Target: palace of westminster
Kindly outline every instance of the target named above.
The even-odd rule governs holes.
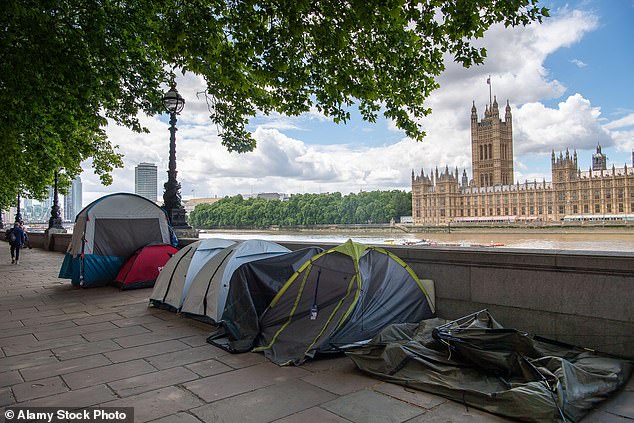
[[[479,122],[474,101],[471,111],[471,142],[473,179],[469,180],[465,169],[460,178],[457,167],[453,172],[447,168],[439,173],[437,168],[428,175],[423,171],[417,176],[412,170],[412,217],[414,225],[446,225],[451,223],[534,222],[586,221],[634,219],[634,169],[626,165],[622,168],[607,168],[606,158],[599,145],[592,157],[592,167],[586,171],[581,171],[578,166],[576,150],[571,156],[569,151],[557,154],[553,151],[551,156],[552,180],[514,182],[512,119],[510,104],[506,104],[504,120],[500,119],[497,99],[485,109],[484,118]],[[634,151],[632,157],[634,167]]]

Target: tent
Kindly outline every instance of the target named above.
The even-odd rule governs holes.
[[[381,379],[446,397],[455,401],[518,421],[533,422],[578,422],[588,412],[627,382],[632,372],[632,362],[601,354],[594,351],[531,335],[515,329],[505,328],[493,319],[488,311],[484,310],[454,321],[436,319],[424,320],[416,324],[398,324],[387,327],[363,348],[347,353],[359,369]]]
[[[178,249],[168,244],[151,244],[138,250],[124,263],[115,279],[114,284],[122,289],[146,288],[154,286],[156,280],[161,270],[174,254],[178,253]]]
[[[229,286],[229,282],[235,270],[241,265],[245,263],[290,252],[290,250],[273,242],[254,239],[235,244],[227,247],[215,255],[202,266],[193,279],[187,295],[184,300],[180,311],[190,317],[205,321],[219,322],[224,308]]]
[[[179,311],[194,277],[207,261],[227,247],[236,243],[233,241],[216,238],[210,238],[197,241],[185,246],[167,262],[164,268],[159,275],[150,298],[150,304],[157,307],[167,309],[171,311]]]
[[[259,325],[259,318],[283,285],[303,264],[316,254],[323,252],[323,249],[316,247],[310,247],[284,254],[242,264],[233,274],[230,280],[226,303],[221,318],[222,331],[217,335],[212,335],[208,340],[213,344],[232,352],[245,352],[250,350],[260,330]]]
[[[77,215],[73,231],[73,235],[60,270],[59,277],[71,279],[72,284],[87,287],[104,285],[113,281],[124,262],[138,249],[151,243],[171,243],[171,230],[166,212],[150,200],[135,194],[127,193],[116,193],[99,198],[88,205]]]
[[[343,244],[315,256],[302,266],[282,287],[260,319],[261,331],[257,341],[259,346],[255,350],[264,351],[265,355],[277,364],[298,364],[320,352],[337,351],[368,340],[388,324],[400,322],[416,322],[434,315],[434,299],[433,282],[429,280],[421,281],[407,265],[396,256],[382,249],[348,241]]]

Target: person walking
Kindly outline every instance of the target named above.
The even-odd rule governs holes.
[[[15,222],[13,228],[8,232],[9,236],[10,249],[11,253],[12,260],[12,264],[19,264],[20,251],[25,242],[26,238],[25,234],[20,225],[19,222]]]

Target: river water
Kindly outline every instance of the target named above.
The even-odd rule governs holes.
[[[249,231],[212,231],[199,233],[201,238],[250,239],[262,239],[274,241],[295,241],[319,243],[323,242],[342,243],[348,239],[367,244],[401,244],[425,239],[432,242],[432,246],[424,248],[431,248],[435,245],[447,245],[465,247],[464,248],[496,245],[494,248],[571,250],[599,251],[604,252],[634,252],[634,230],[616,228],[607,230],[591,229],[584,231],[562,232],[549,232],[510,230],[501,230],[448,233],[411,233],[397,232],[374,233],[357,231],[343,232],[311,232]]]

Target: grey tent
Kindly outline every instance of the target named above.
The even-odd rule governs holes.
[[[273,242],[253,239],[226,247],[215,255],[203,265],[194,277],[180,310],[183,314],[197,319],[214,323],[219,322],[223,311],[228,292],[230,280],[235,270],[241,265],[245,263],[290,252],[290,250]]]
[[[433,281],[421,281],[412,270],[396,256],[382,249],[356,243],[350,241],[313,257],[285,283],[261,317],[257,351],[263,351],[267,357],[277,364],[298,364],[320,352],[337,351],[368,340],[388,324],[399,322],[416,322],[434,315]]]
[[[160,308],[167,309],[171,311],[179,311],[195,276],[207,261],[227,247],[235,244],[235,242],[230,240],[215,238],[210,238],[197,241],[184,247],[168,261],[160,273],[154,286],[154,289],[150,297],[150,304]]]
[[[230,280],[226,303],[220,322],[223,330],[217,335],[213,335],[208,339],[211,343],[232,352],[245,352],[251,349],[260,330],[259,319],[262,314],[283,285],[298,269],[312,257],[324,250],[317,247],[310,247],[280,255],[242,264],[233,274]]]
[[[113,193],[97,199],[84,208],[76,217],[71,241],[69,245],[58,277],[70,279],[74,286],[91,287],[105,285],[115,280],[121,267],[129,257],[142,247],[152,243],[162,243],[169,244],[171,240],[171,230],[166,212],[150,200],[135,194],[127,193]]]
[[[361,370],[381,379],[446,397],[462,403],[519,421],[534,422],[577,422],[598,403],[627,382],[632,372],[631,362],[542,338],[513,329],[503,328],[486,310],[452,322],[439,319],[424,320],[417,324],[398,324],[387,327],[363,348],[346,353]]]

